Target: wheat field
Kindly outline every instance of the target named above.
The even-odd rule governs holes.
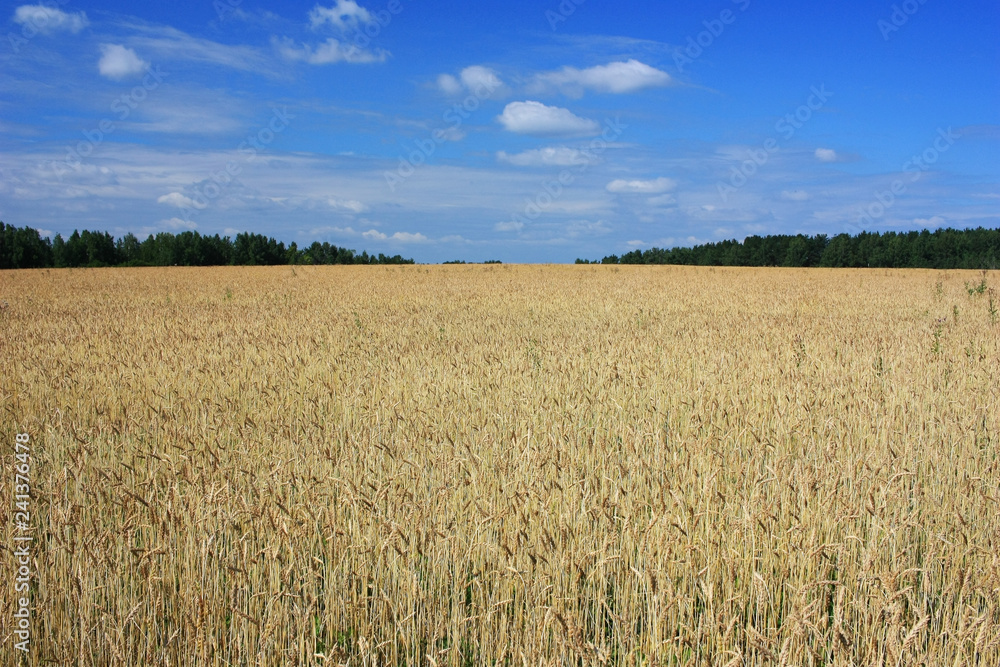
[[[13,580],[14,438],[21,431],[32,438],[32,641],[28,654],[13,650],[14,585],[0,585],[0,653],[6,664],[113,665],[1000,665],[1000,327],[992,301],[998,276],[963,272],[471,265],[465,266],[112,269],[7,272],[0,274],[0,388],[2,571]]]

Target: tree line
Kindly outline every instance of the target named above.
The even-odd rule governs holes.
[[[295,242],[286,247],[284,243],[256,233],[240,233],[234,238],[202,235],[195,231],[187,231],[177,234],[162,232],[142,240],[130,233],[116,239],[106,232],[74,231],[66,240],[59,234],[50,240],[31,227],[16,228],[0,221],[0,269],[128,266],[177,266],[345,264],[413,264],[414,260],[399,256],[371,255],[364,251],[358,255],[354,250],[316,241],[301,250]]]
[[[863,232],[855,236],[844,234],[833,236],[777,235],[748,237],[742,242],[731,240],[685,248],[634,250],[620,256],[610,255],[596,261],[577,259],[578,264],[659,264],[719,266],[862,268],[993,269],[1000,267],[1000,229],[980,228],[964,230],[946,229],[900,232]]]

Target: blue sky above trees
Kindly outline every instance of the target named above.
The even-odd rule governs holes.
[[[53,233],[88,228],[119,234],[195,229],[204,234],[250,231],[301,244],[315,241],[430,260],[562,261],[761,234],[828,233],[1000,225],[1000,29],[1000,12],[994,2],[776,3],[742,0],[705,3],[581,0],[478,2],[391,0],[274,3],[249,0],[208,0],[153,4],[56,0],[44,4],[5,5],[0,48],[0,220]]]

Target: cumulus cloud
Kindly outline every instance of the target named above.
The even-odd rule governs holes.
[[[116,80],[120,80],[140,74],[149,68],[150,63],[141,59],[134,50],[118,44],[100,44],[102,56],[98,64],[100,74],[105,77]]]
[[[358,44],[355,38],[352,44],[352,35],[361,26],[375,23],[376,19],[370,11],[360,5],[354,0],[336,0],[336,4],[329,7],[317,5],[309,12],[310,27],[316,32],[328,26],[339,34],[340,39],[332,37],[317,45],[307,44],[300,45],[290,38],[272,38],[272,44],[277,52],[286,60],[303,62],[313,65],[323,65],[340,63],[355,64],[381,63],[387,60],[390,54],[384,49],[370,49]]]
[[[382,49],[370,50],[360,48],[353,44],[342,42],[335,38],[330,38],[316,47],[306,44],[298,47],[291,38],[273,39],[273,45],[281,56],[290,61],[300,61],[315,65],[321,65],[341,63],[356,64],[367,64],[384,62],[388,57],[388,52]]]
[[[936,229],[945,227],[947,224],[947,220],[940,216],[934,216],[928,219],[918,218],[913,220],[914,224],[920,227],[930,229]]]
[[[826,163],[838,162],[839,157],[836,151],[832,149],[822,148],[817,148],[815,152],[815,157],[820,161]]]
[[[404,243],[422,243],[430,240],[426,236],[420,233],[397,232],[391,235],[391,236],[373,229],[362,233],[361,236],[366,239],[373,241],[386,241]]]
[[[573,67],[565,67],[557,71],[537,74],[534,86],[542,88],[554,88],[572,96],[580,96],[586,89],[602,93],[621,94],[635,92],[642,89],[669,85],[672,81],[669,74],[633,59],[626,62],[613,62],[609,64],[581,70]]]
[[[546,166],[561,167],[578,166],[590,163],[593,159],[581,150],[566,147],[548,147],[539,149],[535,149],[512,155],[501,150],[497,155],[499,161],[518,166]]]
[[[389,238],[392,240],[404,243],[420,243],[425,242],[429,239],[424,234],[418,233],[396,232]]]
[[[476,65],[468,67],[462,70],[457,77],[450,74],[441,74],[437,80],[438,88],[447,95],[456,95],[463,94],[468,91],[483,97],[488,97],[502,88],[504,85],[497,72],[490,68]]]
[[[521,134],[554,135],[573,135],[596,134],[600,127],[595,121],[579,117],[567,109],[547,106],[537,101],[526,101],[509,103],[497,120],[509,131]]]
[[[84,11],[68,13],[56,8],[39,5],[23,5],[16,8],[13,19],[17,23],[26,27],[30,27],[42,34],[51,34],[57,32],[69,32],[75,34],[90,24]]]
[[[199,205],[195,201],[179,192],[173,192],[157,198],[157,203],[184,209],[201,209],[206,207],[203,204]]]
[[[361,236],[366,239],[373,241],[392,241],[402,243],[422,243],[430,240],[426,236],[420,233],[397,232],[391,235],[391,236],[373,229],[362,233]],[[344,231],[354,231],[349,229]]]
[[[310,25],[315,31],[328,23],[343,32],[360,24],[371,23],[374,19],[368,10],[358,5],[355,0],[337,0],[336,4],[331,7],[316,6],[309,12]]]
[[[788,201],[793,201],[800,202],[809,200],[810,196],[805,190],[786,190],[781,192],[781,199]]]
[[[637,180],[628,181],[620,179],[611,182],[606,186],[607,192],[626,194],[658,194],[672,190],[676,187],[676,182],[671,179],[665,177],[661,177],[656,179],[647,181]]]

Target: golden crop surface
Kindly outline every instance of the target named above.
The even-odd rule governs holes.
[[[1000,335],[993,302],[996,273],[722,269],[662,267],[407,266],[30,271],[0,273],[0,409],[3,584],[0,588],[0,653],[13,657],[14,435],[24,431],[32,438],[32,642],[27,664],[130,665],[994,665],[1000,663]]]

